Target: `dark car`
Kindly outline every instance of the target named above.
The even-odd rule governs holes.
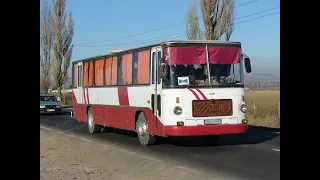
[[[40,112],[56,113],[60,113],[61,111],[61,107],[60,103],[55,96],[51,95],[40,94]]]

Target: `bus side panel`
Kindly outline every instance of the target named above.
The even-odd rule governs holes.
[[[73,89],[72,93],[72,97],[73,111],[73,118],[79,121],[83,121],[84,123],[83,112],[83,106],[84,106],[83,104],[79,104],[78,101],[79,97],[76,96],[77,93],[78,95],[77,89]]]
[[[87,108],[88,106],[84,104],[79,105],[80,109],[79,107],[80,112],[79,110],[80,113],[80,116],[79,121],[81,121],[87,123]]]
[[[77,99],[75,95],[75,89],[73,89],[72,92],[72,98],[73,112],[73,118],[77,120],[80,118],[79,115],[79,106],[77,102]]]
[[[95,122],[97,124],[103,126],[111,127],[126,130],[135,131],[135,118],[136,112],[141,111],[145,114],[147,120],[149,125],[149,133],[154,135],[163,136],[163,126],[161,122],[156,118],[152,116],[152,112],[151,109],[144,109],[133,107],[110,106],[98,105],[93,105],[92,108],[94,116]]]
[[[163,125],[160,120],[156,117],[155,118],[152,114],[152,110],[151,109],[147,109],[145,110],[144,111],[144,112],[146,116],[148,123],[149,127],[148,131],[150,135],[151,134],[159,136],[164,136],[164,132]]]
[[[94,109],[94,113],[98,115],[95,115],[98,120],[97,124],[126,130],[135,131],[135,114],[136,112],[134,108],[115,106],[96,106]]]
[[[87,122],[87,105],[79,104],[73,104],[73,118],[79,121],[83,122]]]

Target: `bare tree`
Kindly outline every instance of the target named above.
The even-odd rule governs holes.
[[[58,91],[58,96],[61,100],[61,89],[62,85],[66,83],[67,76],[68,76],[67,71],[69,67],[72,54],[72,45],[71,45],[73,37],[74,31],[74,26],[73,19],[71,14],[67,15],[65,8],[66,8],[66,0],[53,0],[53,9],[54,9],[52,21],[53,21],[53,36],[54,38],[53,49],[55,57],[55,62],[53,68],[53,74],[55,85]]]
[[[234,30],[234,18],[235,20],[234,15],[235,17],[234,12],[234,0],[225,0],[227,4],[227,7],[224,13],[223,23],[225,24],[226,29],[225,36],[225,40],[228,41],[229,41]]]
[[[233,17],[233,14],[234,8],[228,8],[232,5],[234,5],[234,4],[233,0],[200,0],[200,3],[204,25],[204,32],[205,38],[208,40],[216,40],[220,39],[220,37],[228,31],[229,35],[229,39],[233,31],[228,30],[231,24],[233,25],[233,21],[226,20],[227,15],[229,10],[231,11],[232,16],[229,17]]]
[[[201,31],[198,18],[197,11],[195,3],[191,2],[190,1],[187,13],[186,30],[187,38],[191,40],[196,40],[203,39],[203,35]]]
[[[40,89],[46,93],[48,93],[48,90],[50,86],[50,72],[52,57],[52,44],[53,34],[52,29],[51,14],[52,12],[50,7],[47,2],[48,1],[44,1],[43,4],[40,15],[40,73],[41,71],[40,80]]]

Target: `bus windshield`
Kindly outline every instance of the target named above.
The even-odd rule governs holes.
[[[238,47],[208,47],[208,62],[206,60],[206,47],[171,47],[165,49],[165,58],[168,68],[167,76],[164,80],[164,87],[173,87],[177,88],[182,87],[200,87],[219,86],[243,86],[242,74],[241,61],[240,62],[241,54],[241,49]],[[209,82],[209,77],[208,79],[210,73],[210,85]],[[209,62],[209,68],[206,67]]]

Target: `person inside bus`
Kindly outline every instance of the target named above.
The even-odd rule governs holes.
[[[192,84],[194,83],[196,77],[195,74],[195,69],[194,65],[187,65],[188,75],[189,79],[189,83]]]
[[[176,65],[176,73],[178,77],[184,77],[189,75],[188,68],[184,65]]]
[[[224,82],[229,75],[230,73],[230,69],[231,65],[227,64],[211,64],[210,67],[210,72],[211,78],[213,82],[218,82],[219,84],[224,83]]]

